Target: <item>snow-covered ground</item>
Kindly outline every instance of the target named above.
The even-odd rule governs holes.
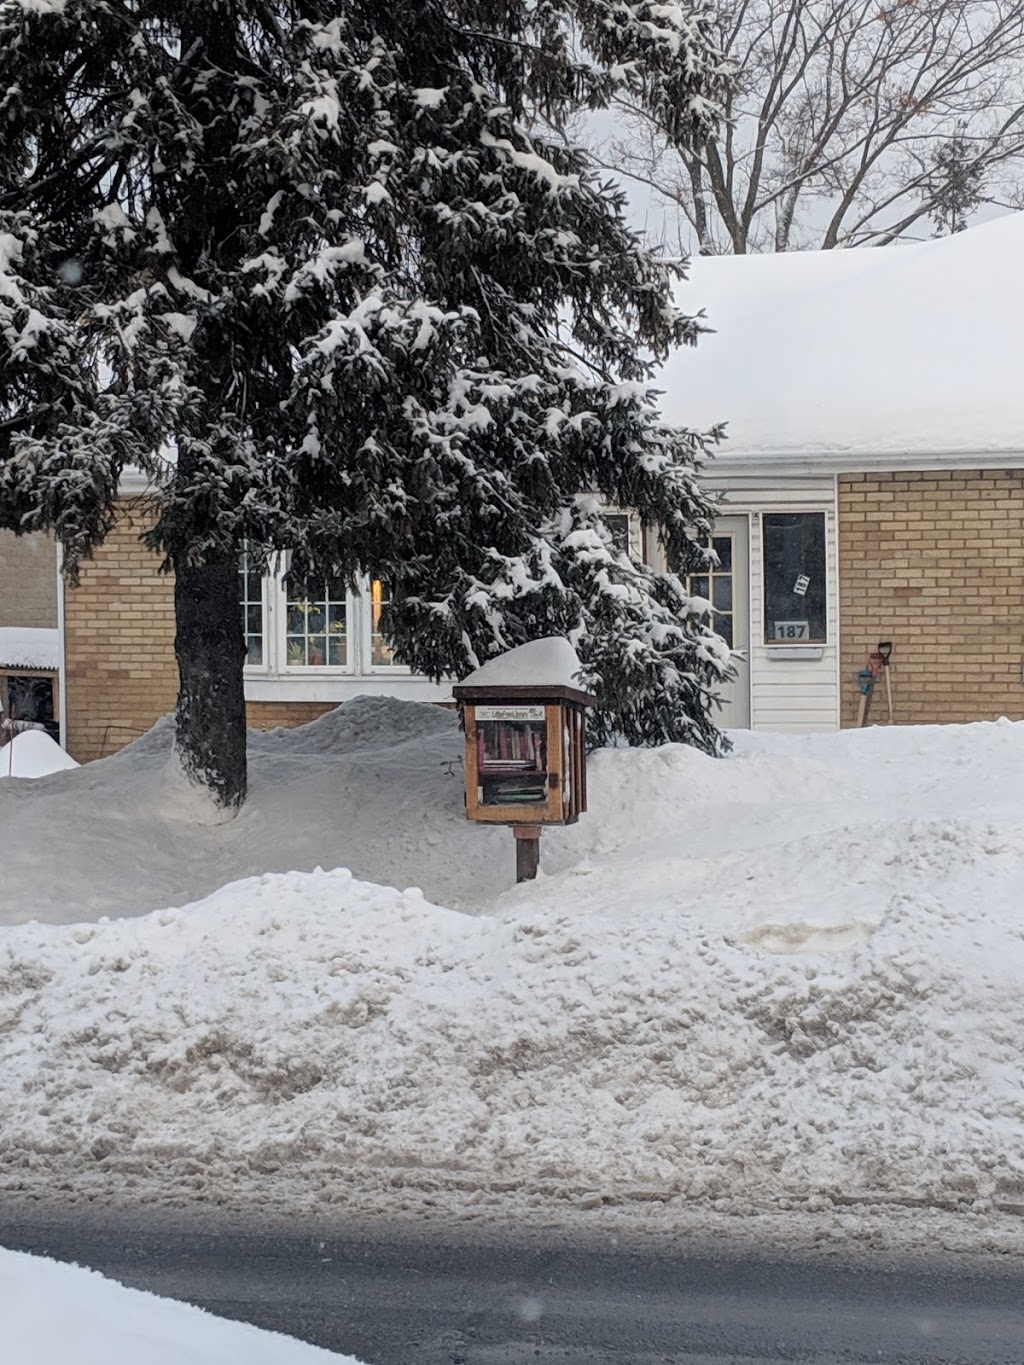
[[[888,1205],[904,1243],[1024,1247],[1024,1094],[1019,1072],[1024,1020],[1024,724],[869,729],[822,737],[737,734],[735,754],[719,762],[685,747],[598,753],[590,764],[591,810],[574,829],[544,834],[542,878],[516,889],[511,834],[465,825],[455,720],[434,708],[365,700],[299,731],[254,738],[253,800],[233,826],[197,831],[161,807],[162,729],[115,760],[0,790],[0,817],[18,839],[5,845],[5,914],[74,922],[13,924],[0,934],[0,1180],[7,1190],[68,1197],[191,1199],[322,1214],[435,1212],[542,1222],[607,1220],[627,1215],[668,1232],[719,1216],[799,1220],[835,1232]],[[189,907],[94,923],[112,905],[127,913],[258,870]],[[274,872],[345,863],[380,886],[341,870]],[[403,742],[382,748],[385,725],[398,726]]]
[[[356,1361],[250,1325],[224,1320],[194,1307],[121,1286],[89,1270],[0,1249],[0,1320],[3,1324],[4,1358],[16,1365],[241,1365],[359,1365]]]
[[[196,827],[164,779],[173,730],[169,717],[134,745],[111,758],[83,766],[72,781],[60,777],[0,785],[0,828],[4,833],[0,869],[0,924],[35,918],[54,922],[139,913],[197,899],[235,879],[259,872],[346,866],[363,879],[400,885],[419,884],[432,899],[459,906],[486,905],[507,884],[511,836],[504,830],[467,829],[464,817],[460,737],[455,716],[440,708],[381,699],[357,699],[302,730],[251,734],[250,799],[238,819],[227,826]],[[62,849],[40,876],[39,849]]]

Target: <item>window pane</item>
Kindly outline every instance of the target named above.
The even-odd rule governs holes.
[[[15,675],[7,677],[7,701],[10,720],[27,722],[42,725],[52,737],[57,738],[59,731],[54,709],[54,680],[49,676]]]
[[[612,539],[614,551],[628,556],[630,552],[629,521],[628,514],[604,514],[603,519]]]
[[[244,550],[239,563],[239,592],[245,648],[245,662],[250,665],[261,665],[263,661],[264,622],[262,577],[251,566],[249,554]]]
[[[732,649],[733,645],[732,544],[732,536],[716,536],[711,539],[711,547],[718,557],[719,563],[711,567],[709,572],[687,576],[685,580],[686,591],[692,596],[701,597],[710,600],[714,609],[709,617],[712,627]]]
[[[347,662],[347,596],[345,583],[341,580],[292,581],[290,577],[287,584],[286,643],[286,660],[289,667],[312,667],[345,666]]]
[[[379,579],[372,579],[370,592],[371,604],[371,666],[376,667],[392,666],[395,662],[392,650],[380,629],[380,621],[383,610],[390,602],[390,597],[385,584]]]
[[[340,634],[333,634],[328,637],[328,663],[332,666],[344,666],[347,662],[347,642],[345,636]]]
[[[712,547],[719,559],[718,572],[730,573],[732,568],[732,556],[733,540],[732,536],[715,536],[712,540]]]
[[[825,514],[820,513],[763,514],[765,617],[765,638],[767,642],[800,643],[814,642],[825,643],[827,636]]]

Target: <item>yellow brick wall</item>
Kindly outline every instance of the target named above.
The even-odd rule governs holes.
[[[858,700],[857,673],[879,641],[893,641],[892,674],[895,718],[898,723],[937,723],[1024,717],[1024,471],[992,470],[840,476],[838,487],[840,614],[841,719],[844,726],[855,724]],[[880,721],[887,717],[883,687],[876,688],[870,719]]]
[[[250,728],[264,731],[279,727],[294,728],[312,722],[327,712],[335,708],[338,703],[332,702],[251,702],[247,702],[247,723]]]
[[[57,575],[55,542],[50,536],[41,534],[18,536],[8,531],[0,531],[0,627],[34,627],[53,628],[57,626]]]
[[[160,559],[142,546],[138,538],[146,525],[144,504],[127,506],[115,530],[82,568],[79,587],[67,589],[65,599],[65,635],[67,702],[67,749],[80,763],[108,756],[147,731],[162,716],[174,709],[178,683],[174,646],[173,576],[158,573]],[[303,725],[332,709],[335,703],[250,703],[246,711],[249,726],[262,730]]]
[[[177,690],[177,669],[173,651],[174,635],[173,578],[158,572],[160,560],[140,543],[139,536],[145,528],[145,508],[135,504],[123,513],[114,531],[81,570],[79,587],[65,591],[65,642],[67,723],[66,748],[80,763],[108,756],[150,728],[154,722],[173,708]]]

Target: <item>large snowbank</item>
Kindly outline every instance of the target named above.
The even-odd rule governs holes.
[[[508,883],[511,838],[505,830],[467,828],[463,805],[462,740],[456,715],[439,707],[362,697],[301,729],[250,734],[250,798],[238,819],[225,826],[198,828],[180,815],[176,788],[165,778],[173,731],[170,718],[120,754],[40,784],[0,784],[0,824],[5,836],[0,872],[0,924],[35,918],[67,922],[103,914],[135,914],[199,898],[232,880],[259,872],[345,866],[369,881],[420,885],[432,899],[458,906],[486,905]],[[62,850],[39,877],[39,848]]]
[[[693,259],[690,281],[679,293],[687,312],[704,308],[715,334],[703,337],[696,351],[684,349],[671,356],[659,379],[666,417],[691,427],[727,421],[729,438],[717,458],[725,468],[732,456],[811,457],[818,468],[842,462],[842,456],[1020,454],[1024,448],[1018,380],[1024,364],[1024,276],[1018,266],[1024,249],[1024,213],[1015,213],[934,242],[885,248]]]
[[[122,1286],[92,1271],[0,1248],[0,1319],[3,1323],[4,1357],[15,1365],[241,1365],[359,1365],[353,1360],[250,1325],[221,1319],[195,1307]]]
[[[594,1208],[642,1207],[666,1225],[695,1211],[815,1210],[887,1202],[920,1210],[965,1207],[975,1220],[1024,1207],[1024,1091],[1021,1086],[1024,840],[1019,814],[1024,726],[1007,722],[948,728],[891,728],[807,737],[736,735],[736,754],[718,762],[685,747],[599,753],[591,765],[592,810],[575,830],[544,836],[546,877],[492,898],[486,914],[471,916],[431,905],[418,890],[365,884],[344,871],[265,875],[226,887],[195,906],[122,921],[64,927],[23,924],[0,935],[0,1168],[6,1188],[74,1196],[190,1198],[310,1211],[406,1212],[428,1206],[547,1220]],[[422,853],[425,867],[458,860],[478,835],[454,814]],[[267,745],[287,765],[331,731],[310,727]],[[511,880],[512,839],[499,830],[497,880]],[[436,718],[405,706],[408,728],[434,734]],[[366,770],[351,798],[354,812],[382,774]]]

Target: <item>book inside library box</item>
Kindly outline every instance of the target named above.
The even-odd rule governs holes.
[[[548,801],[547,723],[543,706],[516,708],[534,714],[528,719],[484,719],[479,712],[487,714],[488,708],[478,708],[476,725],[478,801],[481,806],[542,806]]]

